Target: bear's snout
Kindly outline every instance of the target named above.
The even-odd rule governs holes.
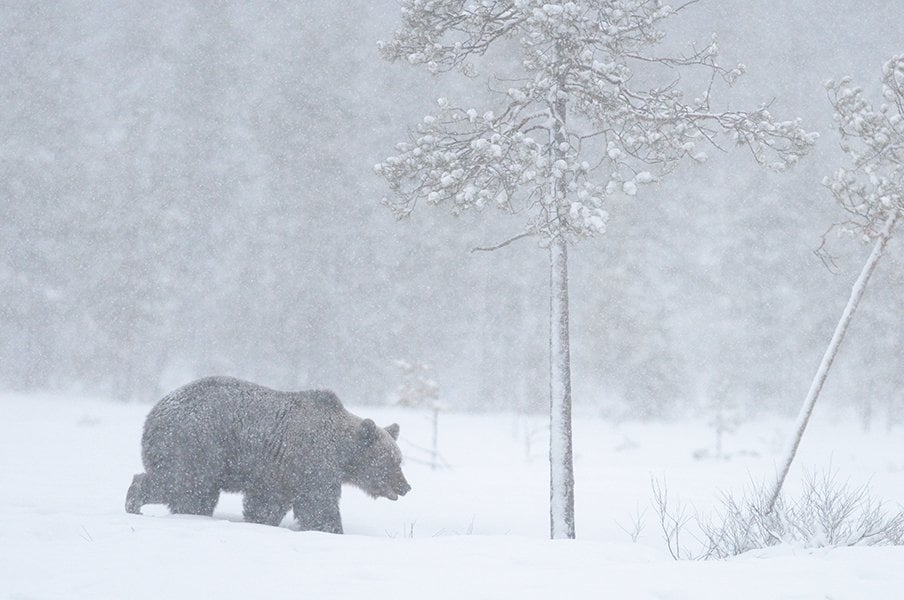
[[[411,489],[411,488],[404,476],[400,476],[386,491],[383,495],[387,498],[394,501],[398,499],[398,497],[406,495]]]

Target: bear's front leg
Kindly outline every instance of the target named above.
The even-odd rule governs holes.
[[[339,500],[341,492],[340,485],[321,487],[315,487],[299,495],[293,502],[293,513],[302,531],[320,531],[339,534],[343,533],[341,518],[339,510]]]

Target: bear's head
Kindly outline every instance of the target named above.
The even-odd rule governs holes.
[[[371,419],[364,419],[356,430],[353,445],[354,450],[345,468],[344,482],[358,487],[374,498],[382,497],[395,500],[404,495],[411,489],[401,470],[402,455],[396,443],[399,433],[399,427],[396,423],[384,428],[377,427]]]

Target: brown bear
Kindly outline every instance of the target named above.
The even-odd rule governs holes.
[[[142,458],[146,472],[135,475],[126,497],[126,512],[138,514],[143,504],[166,503],[173,513],[212,515],[221,491],[242,493],[245,520],[277,526],[291,507],[301,529],[342,533],[339,503],[342,483],[356,486],[372,496],[395,500],[411,489],[400,468],[401,454],[396,442],[400,431],[397,424],[382,428],[345,410],[336,395],[328,391],[281,392],[235,378],[213,377],[195,381],[162,398],[146,417],[142,441]]]

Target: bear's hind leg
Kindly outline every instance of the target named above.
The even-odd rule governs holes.
[[[192,482],[188,484],[183,482],[182,485],[176,486],[166,501],[171,512],[175,514],[185,514],[205,516],[211,516],[219,500],[220,490],[219,486],[206,482]]]
[[[219,499],[219,492],[206,492],[194,490],[168,502],[168,507],[173,514],[184,514],[204,516],[212,516]]]
[[[246,492],[243,501],[243,513],[245,521],[247,522],[277,526],[279,525],[289,509],[288,503],[281,503],[277,500],[273,500],[270,496],[254,492]]]
[[[140,514],[142,506],[145,504],[143,490],[143,483],[146,478],[146,473],[134,474],[132,482],[128,490],[125,505],[126,512],[132,514]]]

